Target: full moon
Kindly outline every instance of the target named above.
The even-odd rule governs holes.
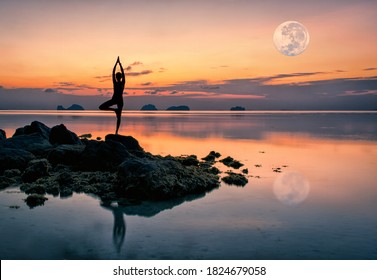
[[[290,206],[299,204],[304,201],[307,197],[310,189],[310,185],[308,181],[301,173],[292,171],[290,172],[286,172],[282,173],[275,179],[273,187],[274,193],[277,199],[286,205],[290,205]]]
[[[277,50],[281,53],[287,56],[296,56],[304,52],[307,47],[309,43],[309,38],[310,40],[309,34],[305,26],[298,22],[294,21],[286,21],[278,26],[275,31],[273,37],[273,41]]]

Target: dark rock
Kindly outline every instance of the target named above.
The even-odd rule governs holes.
[[[6,138],[6,132],[4,130],[0,129],[0,140],[5,140]]]
[[[116,170],[119,164],[128,158],[133,157],[128,151],[126,147],[119,142],[114,141],[110,140],[102,141],[96,141],[88,141],[83,152],[82,152],[78,168],[81,170]]]
[[[62,105],[58,105],[57,108],[57,110],[66,110]]]
[[[150,104],[146,104],[148,105],[144,105],[140,110],[153,111],[159,110],[154,106],[156,105]]]
[[[69,188],[73,183],[73,178],[71,173],[69,172],[63,172],[57,175],[57,181],[60,187],[60,189]]]
[[[35,156],[29,152],[24,150],[8,148],[0,148],[0,174],[2,174],[5,170],[10,169],[18,169],[22,170],[25,169],[29,161],[35,159]]]
[[[83,145],[73,145],[63,144],[55,147],[49,152],[48,157],[49,162],[50,162],[55,165],[59,164],[70,165],[76,165],[80,159],[80,155],[81,155],[85,148],[85,146]]]
[[[67,198],[72,196],[73,194],[73,193],[72,189],[68,188],[60,188],[60,198]]]
[[[222,178],[223,181],[228,184],[232,185],[241,186],[245,186],[248,182],[248,180],[244,175],[231,172],[228,172],[228,175]]]
[[[25,200],[26,204],[31,208],[35,208],[33,207],[44,205],[44,202],[49,199],[43,196],[44,195],[36,194],[30,194]]]
[[[4,189],[8,187],[17,182],[15,179],[4,176],[0,176],[0,189]]]
[[[240,167],[244,165],[245,164],[243,164],[229,156],[219,161],[221,162],[225,165],[229,167],[236,168],[234,169],[239,169]]]
[[[230,110],[233,111],[245,111],[245,108],[240,106],[234,106],[236,107],[231,107]]]
[[[120,189],[125,193],[127,197],[134,197],[142,199],[169,199],[184,196],[190,194],[204,193],[218,187],[219,185],[218,177],[204,171],[197,167],[185,167],[177,160],[170,158],[149,159],[145,158],[132,158],[124,162],[119,166],[118,173],[118,177],[120,184]]]
[[[179,111],[188,111],[191,109],[187,106],[185,105],[181,105],[179,106],[172,106],[167,108],[166,110]]]
[[[60,124],[51,128],[51,130],[49,140],[51,144],[82,144],[82,143],[76,134],[70,131],[66,128],[64,124]]]
[[[221,155],[220,153],[213,151],[211,151],[206,157],[202,158],[202,160],[214,162],[217,159],[215,158],[219,158]]]
[[[107,134],[105,138],[106,141],[110,140],[116,142],[118,142],[125,146],[127,150],[131,152],[134,151],[143,151],[143,149],[139,144],[137,140],[131,136],[125,136],[117,134]]]
[[[38,156],[45,156],[52,147],[52,146],[49,141],[44,138],[41,134],[37,133],[32,133],[34,134],[26,134],[12,137],[0,142],[0,149],[3,148],[11,148],[21,150],[25,150],[30,152]]]
[[[24,184],[24,187],[20,189],[23,191],[27,194],[37,194],[44,195],[46,192],[45,187],[41,185],[25,185],[27,186],[26,188]]]
[[[198,160],[196,155],[190,155],[186,156],[183,156],[175,157],[182,165],[189,166],[198,166],[199,164],[199,160]]]
[[[29,125],[27,125],[22,128],[18,128],[13,136],[28,135],[36,133],[48,140],[49,138],[50,131],[51,129],[44,124],[38,121],[34,121]]]
[[[25,182],[33,182],[42,177],[50,175],[49,174],[50,165],[49,162],[45,159],[37,159],[35,160],[31,160],[28,164],[27,168],[25,170],[22,175],[22,180]]]
[[[249,173],[248,169],[246,168],[242,170],[242,173],[247,174]]]
[[[8,178],[12,178],[21,176],[21,171],[18,169],[9,169],[4,171],[4,176]]]

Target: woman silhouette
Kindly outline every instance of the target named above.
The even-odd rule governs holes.
[[[121,117],[123,105],[123,93],[125,85],[125,76],[124,71],[118,55],[117,61],[114,66],[112,73],[113,86],[114,92],[112,98],[108,101],[105,102],[99,106],[99,109],[102,110],[114,111],[116,114],[117,119],[116,130],[116,134],[118,134],[119,127],[121,122]],[[115,74],[116,67],[119,62],[120,70],[122,71]],[[112,108],[110,107],[117,104],[117,108]]]

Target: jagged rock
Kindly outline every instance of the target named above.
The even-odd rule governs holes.
[[[248,182],[248,180],[244,175],[231,172],[226,172],[229,174],[221,179],[228,184],[232,185],[241,186],[245,186]]]
[[[80,157],[86,146],[82,145],[75,145],[63,144],[53,148],[49,153],[48,155],[48,159],[50,163],[55,165],[59,164],[70,165],[75,165],[77,164]]]
[[[51,130],[49,140],[51,144],[82,144],[82,143],[79,138],[75,133],[70,131],[66,128],[64,124],[60,124],[51,128]]]
[[[50,131],[51,129],[44,124],[38,121],[34,121],[29,125],[27,125],[22,128],[17,128],[16,131],[13,136],[28,135],[36,133],[48,140],[49,138]]]
[[[24,150],[9,148],[0,148],[0,174],[2,174],[5,170],[10,169],[18,169],[22,170],[25,169],[29,161],[35,159],[35,156],[29,152]]]
[[[6,132],[4,130],[0,129],[0,140],[5,140],[6,138]]]
[[[0,142],[0,148],[9,148],[21,150],[25,150],[34,154],[38,156],[45,156],[52,147],[49,141],[44,138],[40,133],[34,133],[32,134],[26,134],[12,137]]]
[[[36,194],[30,194],[25,200],[26,204],[31,208],[35,208],[33,207],[44,205],[44,202],[49,199],[43,196],[44,195]]]
[[[136,197],[142,199],[169,199],[192,194],[204,193],[213,189],[219,186],[218,177],[204,171],[197,167],[186,167],[176,160],[171,158],[148,159],[146,158],[132,158],[124,162],[119,166],[118,173],[118,177],[120,184],[120,189],[125,193],[127,197]]]
[[[27,168],[25,170],[22,175],[22,180],[25,182],[33,182],[42,177],[50,175],[49,174],[50,165],[49,162],[45,159],[37,159],[35,160],[31,160],[28,164]]]
[[[118,142],[125,146],[127,150],[131,152],[134,151],[143,151],[143,149],[139,144],[137,140],[131,136],[125,136],[117,134],[107,134],[105,138],[106,141],[110,140],[116,142]]]

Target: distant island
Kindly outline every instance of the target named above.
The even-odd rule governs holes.
[[[65,108],[61,105],[59,105],[57,106],[57,110],[86,110],[80,105],[76,104],[72,104],[70,107],[66,108]]]
[[[230,110],[233,111],[245,111],[245,108],[240,106],[234,106],[236,107],[231,107]]]
[[[167,108],[166,110],[179,111],[188,111],[191,109],[187,106],[185,105],[181,105],[179,106],[172,106]]]
[[[143,106],[140,110],[153,111],[159,110],[154,106],[156,105],[151,104],[147,104]]]

